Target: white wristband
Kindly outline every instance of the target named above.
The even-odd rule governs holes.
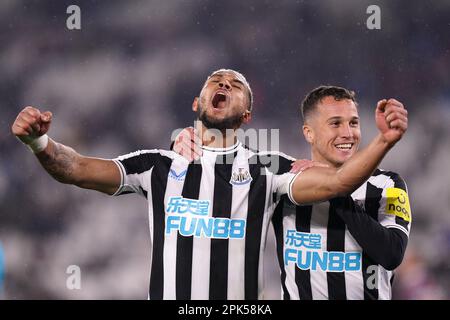
[[[36,154],[42,151],[47,147],[48,143],[48,139],[49,139],[47,134],[45,134],[33,140],[27,144],[26,144],[31,151]]]

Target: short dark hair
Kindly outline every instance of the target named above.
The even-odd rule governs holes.
[[[355,92],[342,87],[334,86],[329,86],[321,85],[308,93],[302,102],[301,107],[301,115],[304,121],[315,111],[318,104],[322,99],[328,96],[332,96],[337,101],[348,99],[354,102],[357,107],[356,95]]]

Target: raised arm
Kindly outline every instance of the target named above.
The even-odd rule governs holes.
[[[303,204],[327,200],[338,196],[352,193],[355,189],[370,177],[388,151],[399,141],[407,129],[407,112],[401,103],[394,99],[384,100],[379,101],[375,113],[375,118],[377,126],[380,132],[365,149],[358,152],[347,161],[338,169],[333,168],[315,167],[309,169],[297,175],[295,180],[291,184],[289,194],[291,200],[298,204]]]
[[[52,119],[52,115],[49,111],[42,113],[37,108],[31,107],[26,107],[18,115],[12,126],[12,132],[17,138],[30,147],[44,168],[53,178],[62,183],[75,185],[82,188],[97,190],[104,193],[113,194],[120,187],[121,177],[119,169],[113,161],[104,159],[88,157],[81,155],[71,148],[60,143],[58,143],[47,137],[46,133],[48,132]]]

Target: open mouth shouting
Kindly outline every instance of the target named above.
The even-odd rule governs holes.
[[[212,101],[212,105],[214,109],[222,109],[226,107],[226,104],[229,98],[225,90],[218,90],[214,95]]]

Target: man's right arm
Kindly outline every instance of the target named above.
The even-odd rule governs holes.
[[[37,153],[36,155],[44,169],[55,179],[62,183],[75,185],[82,188],[96,190],[111,195],[115,193],[119,187],[121,180],[120,171],[116,164],[111,160],[102,159],[83,156],[79,154],[71,148],[62,144],[56,142],[49,138],[49,142],[47,148],[41,152]]]
[[[297,204],[304,204],[327,200],[339,196],[352,193],[355,189],[370,177],[388,151],[400,140],[407,129],[408,123],[407,112],[402,103],[394,99],[389,99],[388,101],[384,100],[379,101],[376,109],[375,116],[376,123],[380,132],[365,149],[358,152],[343,164],[339,169],[333,168],[323,168],[315,167],[299,174],[291,182],[288,188],[288,192],[290,200]]]
[[[322,201],[352,193],[360,185],[370,177],[372,173],[377,167],[391,146],[384,141],[379,134],[364,150],[358,152],[345,162],[343,166],[339,169],[332,167],[327,168],[319,167],[314,167],[298,174],[289,187],[289,196],[292,201],[297,204],[305,204]]]
[[[116,164],[111,160],[82,156],[71,148],[62,144],[56,142],[49,138],[48,139],[47,145],[33,149],[42,166],[53,178],[62,183],[75,185],[82,188],[91,189],[106,193],[111,195],[115,193],[119,187],[121,182],[121,176],[120,171]],[[17,138],[27,145],[31,145],[47,133],[51,124],[52,116],[50,112],[41,113],[38,109],[31,107],[27,107],[20,112],[12,126],[12,132]]]

